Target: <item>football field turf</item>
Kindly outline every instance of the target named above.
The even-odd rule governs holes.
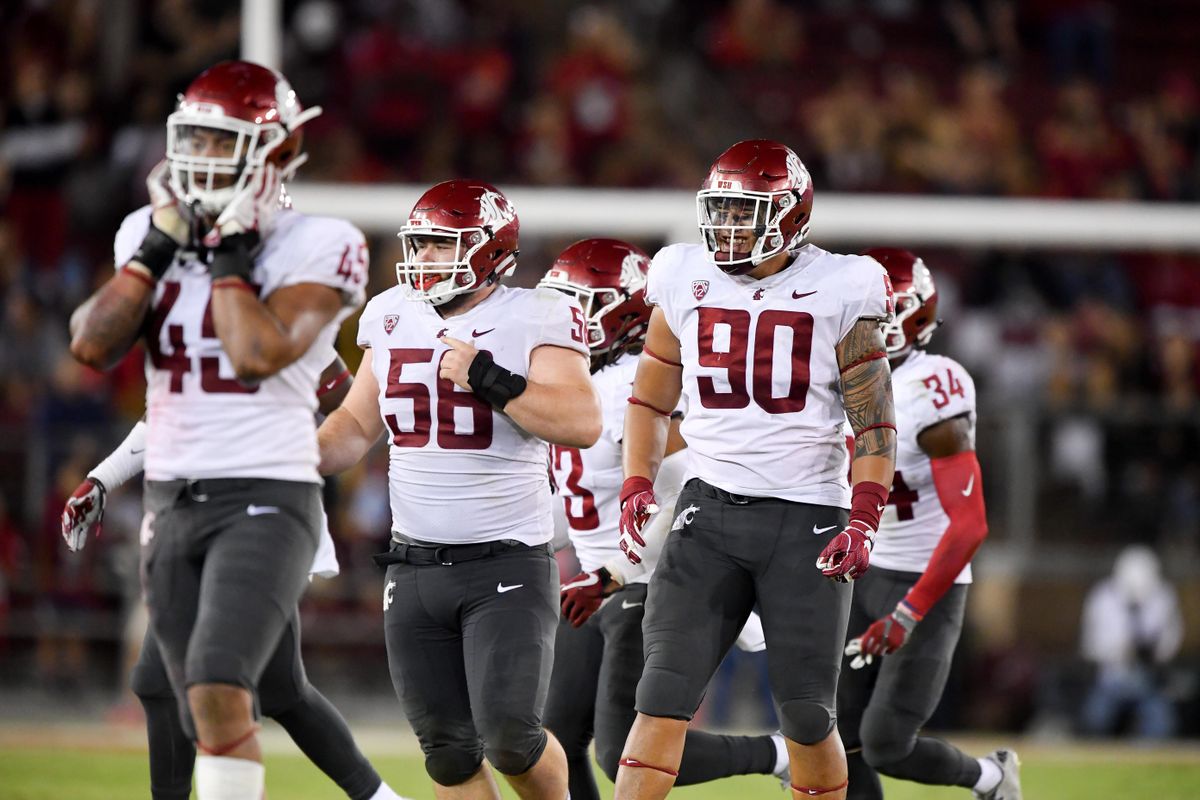
[[[0,731],[0,800],[132,800],[149,796],[145,753],[136,729],[30,726],[25,729],[7,722]],[[1026,800],[1089,800],[1120,797],[1124,800],[1195,800],[1200,797],[1200,743],[1158,748],[1024,743],[1016,742],[1023,762],[1022,776]],[[266,735],[268,796],[273,800],[336,800],[345,796],[275,729]],[[422,800],[433,797],[412,738],[369,729],[359,734],[360,741],[383,776],[398,792]],[[747,776],[676,790],[671,796],[694,800],[743,800],[753,797],[788,800],[778,782],[767,776]],[[926,787],[884,780],[888,800],[970,800],[966,790]],[[973,752],[985,752],[996,742],[984,739],[962,742]],[[611,798],[611,784],[600,776],[601,796]]]

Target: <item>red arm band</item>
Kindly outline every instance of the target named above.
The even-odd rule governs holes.
[[[133,278],[153,289],[155,288],[156,282],[147,272],[144,267],[136,266],[131,264],[127,264],[121,268],[120,272]]]
[[[949,519],[949,524],[942,536],[922,576],[907,594],[905,601],[920,619],[942,597],[969,562],[988,532],[980,466],[974,451],[967,451],[932,460],[932,473],[939,500]]]
[[[877,352],[869,354],[852,362],[844,367],[840,368],[840,373],[844,373],[857,366],[870,361],[886,357],[886,352],[878,351]]]
[[[327,383],[318,388],[317,395],[319,397],[331,391],[351,377],[351,372],[347,369]]]
[[[862,481],[852,486],[851,508],[849,522],[860,521],[866,524],[872,532],[878,530],[880,517],[886,505],[890,490],[881,484],[871,481]]]
[[[651,410],[662,416],[670,418],[672,412],[665,411],[655,406],[641,400],[633,396],[629,397],[627,402],[632,405],[642,406]]]
[[[682,367],[681,363],[667,359],[655,353],[647,346],[643,345],[643,353],[660,362],[675,367]]]

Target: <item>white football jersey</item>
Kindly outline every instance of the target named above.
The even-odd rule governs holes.
[[[950,358],[914,350],[902,364],[893,371],[892,381],[897,427],[896,470],[890,495],[871,556],[871,565],[908,572],[923,572],[949,523],[949,518],[943,509],[933,480],[931,460],[918,445],[918,434],[938,423],[959,416],[969,419],[972,447],[975,434],[975,387],[970,376],[962,366]],[[968,583],[972,580],[969,563],[956,579],[956,583]],[[967,485],[962,492],[982,491],[981,487]]]
[[[848,508],[847,455],[842,429],[844,414],[836,346],[860,318],[888,320],[893,312],[891,287],[882,265],[868,257],[833,254],[812,245],[803,245],[788,268],[762,280],[726,274],[710,262],[701,245],[666,246],[654,257],[646,290],[646,301],[661,308],[671,329],[681,344],[684,394],[688,410],[680,431],[688,444],[689,474],[732,493]]]
[[[547,473],[548,445],[479,398],[438,375],[438,366],[448,347],[438,340],[447,335],[490,352],[498,365],[527,377],[532,350],[543,345],[558,346],[587,355],[582,311],[575,300],[553,290],[501,287],[467,312],[444,320],[430,304],[411,297],[407,287],[396,286],[369,301],[359,323],[358,344],[372,350],[372,367],[379,386],[379,404],[389,445],[389,489],[394,531],[419,540],[455,544],[511,539],[534,545],[550,542],[553,532],[550,485]]]
[[[255,260],[251,279],[263,299],[279,288],[304,283],[324,284],[339,290],[345,302],[341,311],[321,332],[303,357],[256,385],[244,385],[237,378],[212,325],[211,280],[206,262],[194,253],[182,252],[157,284],[147,321],[147,443],[145,473],[150,481],[189,478],[248,477],[320,483],[314,415],[317,408],[316,388],[342,321],[363,303],[368,259],[364,235],[347,221],[283,210]],[[133,256],[149,228],[151,209],[147,206],[127,216],[117,234],[114,246],[115,263],[119,269]]]
[[[569,536],[583,571],[594,571],[616,557],[625,558],[619,549],[620,491],[624,479],[622,467],[622,444],[625,415],[638,363],[637,355],[624,354],[592,376],[593,384],[600,398],[602,418],[602,432],[597,444],[585,449],[551,445],[550,465],[558,493],[564,503]]]

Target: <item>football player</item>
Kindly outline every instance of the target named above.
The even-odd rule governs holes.
[[[603,431],[597,444],[587,450],[557,445],[551,446],[551,470],[564,504],[569,536],[583,571],[562,586],[562,619],[559,625],[545,723],[567,752],[572,800],[598,800],[599,795],[588,751],[594,736],[599,765],[610,779],[615,779],[621,750],[636,714],[634,692],[643,667],[642,624],[647,585],[655,559],[654,552],[638,551],[639,565],[630,564],[620,550],[618,494],[622,483],[621,448],[626,408],[650,314],[643,295],[650,258],[635,246],[614,239],[589,239],[575,243],[562,252],[538,285],[574,296],[583,308],[593,381],[602,402]],[[678,784],[686,785],[738,774],[785,772],[788,760],[781,736],[725,736],[689,729]],[[661,498],[678,493],[682,480],[683,440],[678,436],[678,413],[672,419],[664,465],[655,481]],[[647,545],[662,540],[646,532]]]
[[[982,800],[1020,800],[1017,754],[1004,748],[977,760],[942,740],[918,734],[939,703],[963,621],[973,555],[987,534],[982,478],[975,452],[975,389],[970,375],[953,359],[924,352],[938,324],[938,296],[931,272],[922,260],[904,250],[877,247],[864,253],[885,266],[895,292],[896,316],[885,329],[885,344],[892,370],[898,437],[896,469],[868,575],[855,586],[846,654],[853,657],[850,671],[842,675],[838,689],[839,729],[848,754],[850,778],[849,799],[880,800],[883,796],[878,773],[924,784],[968,787]]]
[[[835,693],[851,597],[849,582],[864,574],[894,468],[895,431],[889,373],[881,327],[892,315],[892,296],[885,271],[873,258],[835,254],[805,243],[814,196],[809,174],[793,150],[773,141],[738,142],[716,159],[697,197],[702,245],[671,244],[655,255],[645,294],[654,307],[626,416],[621,530],[640,544],[642,526],[658,508],[653,483],[680,392],[688,404],[681,431],[688,444],[688,480],[675,508],[674,522],[649,588],[644,626],[646,665],[637,690],[637,717],[624,748],[614,796],[619,799],[664,797],[677,778],[687,727],[709,680],[757,601],[766,640],[770,680],[789,754],[792,790],[799,797],[843,798],[847,783],[845,756],[836,730]],[[841,425],[847,416],[857,436],[851,486],[847,486],[847,456]]]
[[[127,216],[115,238],[117,272],[72,317],[72,353],[95,368],[111,368],[143,334],[147,351],[147,418],[141,576],[152,629],[180,706],[183,725],[198,747],[195,768],[198,798],[260,798],[264,782],[253,692],[303,590],[321,536],[321,504],[315,419],[317,384],[340,323],[363,302],[367,253],[363,234],[343,219],[306,216],[283,206],[283,185],[303,161],[301,126],[320,110],[303,108],[287,81],[277,71],[235,60],[207,69],[189,85],[167,123],[167,159],[150,175],[151,204]]]
[[[351,800],[400,800],[360,751],[340,713],[307,679],[300,651],[299,610],[297,606],[262,675],[257,690],[262,713],[278,721],[309,759],[339,785]],[[191,794],[195,747],[181,726],[177,703],[153,635],[148,630],[130,684],[145,710],[148,737],[151,797],[155,800],[187,800]],[[70,551],[83,550],[89,536],[100,532],[108,493],[122,485],[142,471],[146,437],[146,422],[139,421],[119,447],[93,469],[68,500],[62,515],[62,532]],[[318,396],[320,413],[327,414],[340,403],[349,387],[350,373],[337,355],[322,374]],[[310,574],[332,579],[340,570],[328,528],[322,530],[320,543]]]
[[[588,372],[585,320],[578,303],[558,292],[505,287],[499,280],[517,264],[519,221],[507,198],[490,184],[456,179],[436,185],[419,199],[399,234],[404,258],[397,265],[399,284],[371,299],[360,320],[358,342],[365,355],[347,399],[320,427],[321,471],[327,475],[353,466],[383,434],[389,441],[392,550],[376,559],[386,570],[383,598],[386,644],[394,687],[425,754],[425,764],[439,797],[498,797],[496,784],[483,759],[502,773],[521,797],[560,800],[567,794],[567,767],[562,747],[542,726],[559,610],[558,568],[550,550],[553,526],[547,471],[548,442],[583,449],[595,443],[601,430],[599,403]]]

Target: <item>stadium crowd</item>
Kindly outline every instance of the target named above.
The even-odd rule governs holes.
[[[789,142],[804,158],[820,191],[1200,202],[1200,89],[1193,46],[1200,24],[1181,1],[1101,2],[1082,0],[924,4],[909,0],[825,0],[799,7],[779,0],[733,0],[486,4],[464,0],[306,0],[286,3],[285,71],[306,103],[323,105],[326,113],[306,129],[309,182],[430,182],[452,175],[474,175],[501,185],[695,188],[710,158],[729,140],[762,135]],[[141,502],[133,491],[114,496],[105,525],[107,544],[70,558],[58,536],[61,504],[83,475],[143,412],[144,384],[139,353],[103,377],[78,365],[67,353],[66,316],[111,270],[111,236],[124,213],[144,202],[144,177],[164,152],[164,120],[178,91],[203,67],[239,52],[239,1],[125,0],[129,14],[109,14],[107,2],[8,2],[0,14],[0,432],[0,656],[10,665],[33,658],[44,681],[68,686],[80,680],[100,648],[119,638],[116,612],[135,604],[136,534]],[[1200,260],[1188,253],[1097,253],[954,250],[923,253],[936,270],[949,318],[940,342],[977,375],[983,412],[1026,413],[1035,421],[1042,474],[1037,537],[1110,542],[1129,538],[1194,554],[1200,546],[1200,425]],[[380,453],[330,489],[344,572],[337,584],[315,586],[308,601],[314,640],[334,641],[348,628],[321,622],[377,606],[378,577],[367,556],[388,540],[386,455]],[[995,481],[1007,474],[1000,432],[984,420],[979,451]],[[371,295],[394,281],[395,245],[374,241]],[[516,281],[530,283],[563,241],[534,242]],[[1035,678],[1014,689],[1033,697]]]

